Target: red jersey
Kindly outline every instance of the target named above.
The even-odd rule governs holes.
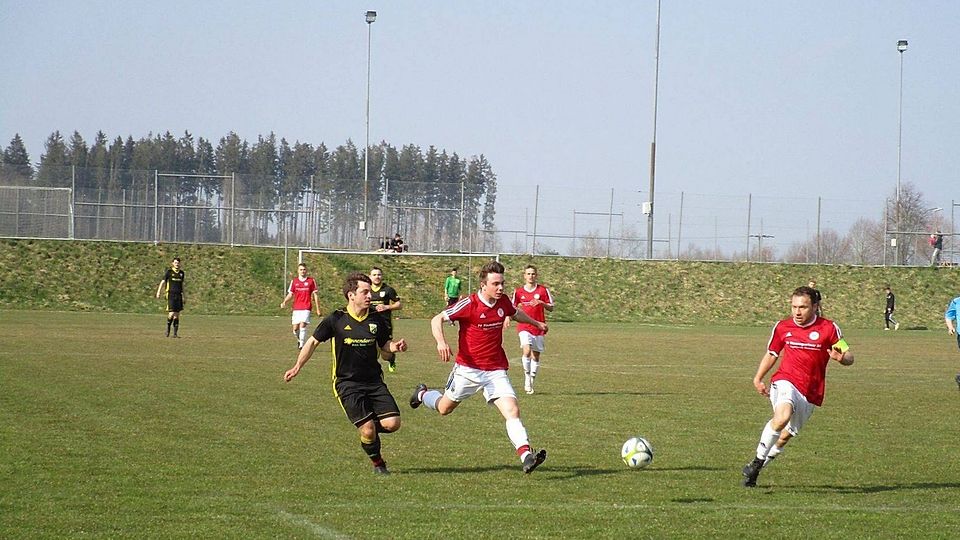
[[[786,380],[793,384],[801,394],[805,396],[809,402],[817,406],[822,405],[824,396],[826,368],[830,359],[828,350],[843,338],[838,326],[831,320],[818,317],[805,327],[798,326],[792,319],[781,320],[775,325],[767,348],[769,352],[780,358],[779,366],[770,381]]]
[[[317,290],[316,282],[312,277],[308,277],[303,280],[296,276],[292,281],[288,291],[294,294],[293,310],[310,310],[312,306],[312,293]]]
[[[456,363],[485,371],[504,370],[508,369],[508,359],[502,346],[503,324],[506,317],[512,317],[517,311],[505,295],[491,305],[485,303],[475,292],[443,312],[449,320],[459,322],[459,336]]]
[[[547,288],[540,283],[531,291],[526,290],[525,286],[518,287],[514,292],[511,302],[517,309],[521,310],[534,320],[546,323],[544,303],[552,305],[554,301]],[[545,333],[538,327],[531,324],[518,322],[517,327],[518,333],[524,331],[528,332],[532,335],[541,335]],[[535,299],[543,303],[534,306],[530,304]]]

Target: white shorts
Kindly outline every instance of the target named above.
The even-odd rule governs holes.
[[[520,331],[518,334],[521,348],[527,345],[529,345],[532,351],[542,352],[545,350],[544,341],[544,335],[534,335],[527,331]]]
[[[450,374],[444,394],[450,399],[458,403],[482,390],[485,400],[489,403],[500,397],[517,397],[505,370],[485,371],[456,364]]]
[[[291,323],[294,325],[302,323],[309,324],[311,312],[308,308],[307,310],[293,310],[292,315]]]
[[[770,391],[770,400],[774,410],[781,404],[786,403],[791,403],[793,407],[793,412],[787,425],[786,428],[791,435],[796,436],[802,427],[814,412],[815,406],[809,402],[795,387],[793,384],[785,380],[778,380],[771,384]]]

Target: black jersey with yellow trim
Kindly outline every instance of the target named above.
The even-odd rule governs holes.
[[[164,275],[164,280],[166,283],[166,294],[180,295],[183,291],[184,272],[182,269],[177,271],[172,268],[169,268]]]
[[[344,381],[369,382],[382,380],[383,372],[378,358],[380,348],[390,340],[389,324],[382,314],[370,311],[360,318],[344,307],[332,312],[319,323],[312,336],[318,341],[322,342],[332,339],[333,361],[332,371],[335,381]]]
[[[379,288],[371,287],[371,298],[370,307],[371,311],[375,311],[377,305],[389,305],[400,300],[399,296],[395,289],[382,282]],[[384,316],[388,323],[392,323],[392,311],[389,310],[384,312],[377,312],[382,316]]]

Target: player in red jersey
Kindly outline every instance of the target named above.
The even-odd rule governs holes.
[[[511,302],[514,306],[536,321],[546,322],[545,311],[554,311],[554,301],[548,289],[537,281],[538,272],[536,266],[528,265],[524,270],[524,285],[515,289]],[[518,323],[517,328],[522,354],[522,363],[524,371],[524,389],[527,394],[534,394],[534,383],[538,372],[541,355],[544,349],[545,332],[533,324]],[[505,326],[509,324],[509,317],[505,322]]]
[[[443,321],[459,321],[459,342],[455,365],[449,377],[445,391],[430,390],[423,384],[419,384],[410,399],[411,408],[416,408],[423,404],[443,415],[452,413],[463,400],[481,391],[486,401],[496,406],[506,421],[506,431],[520,458],[524,473],[530,473],[546,459],[546,450],[535,452],[531,449],[526,430],[521,421],[517,397],[507,375],[508,361],[502,346],[504,319],[513,316],[520,322],[533,325],[543,332],[547,330],[547,324],[532,319],[521,311],[517,311],[504,294],[504,267],[499,262],[491,261],[483,266],[479,274],[481,289],[435,316],[431,321],[432,333],[437,342],[438,355],[442,361],[448,362],[453,354],[443,334]]]
[[[298,266],[298,276],[291,281],[287,294],[279,305],[282,310],[291,297],[294,301],[291,321],[293,333],[297,339],[298,349],[302,349],[307,339],[307,328],[310,323],[311,307],[316,306],[316,314],[320,317],[319,297],[315,280],[307,275],[307,266],[301,262]]]
[[[854,357],[847,345],[837,324],[830,320],[819,317],[819,293],[811,287],[800,287],[793,292],[791,299],[792,318],[779,321],[774,327],[765,354],[752,381],[758,393],[769,398],[773,407],[773,416],[762,431],[755,459],[743,467],[744,487],[755,487],[758,475],[763,467],[781,453],[788,441],[795,436],[817,407],[821,406],[824,398],[826,368],[831,359],[845,366],[853,365]],[[769,389],[762,380],[780,358],[780,366],[771,378]]]

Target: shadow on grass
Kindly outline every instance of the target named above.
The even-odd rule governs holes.
[[[812,485],[796,485],[782,486],[785,488],[802,492],[817,493],[860,494],[868,494],[895,491],[918,490],[955,489],[960,488],[960,482],[921,482],[917,483],[895,484],[885,485],[881,484],[875,485]]]
[[[652,392],[630,391],[596,391],[594,392],[574,392],[542,393],[542,395],[561,396],[625,396],[629,395],[640,396],[658,396],[677,395],[673,392]]]

